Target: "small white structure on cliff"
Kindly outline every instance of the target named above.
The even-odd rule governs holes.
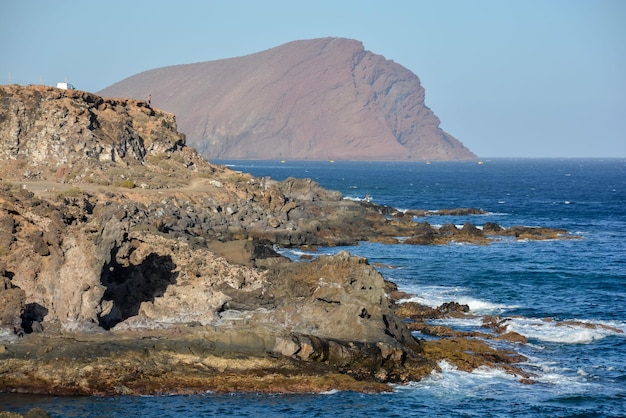
[[[74,90],[75,88],[73,85],[66,82],[58,82],[56,86],[58,88],[68,90]]]

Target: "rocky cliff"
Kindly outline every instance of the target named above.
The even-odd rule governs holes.
[[[0,91],[0,371],[0,390],[63,394],[184,393],[207,390],[284,392],[341,389],[368,391],[388,390],[384,383],[417,380],[434,369],[447,350],[414,338],[397,309],[393,287],[364,259],[345,253],[304,262],[293,262],[277,254],[276,247],[355,244],[363,240],[376,240],[407,245],[440,244],[454,240],[485,244],[491,239],[485,232],[529,238],[557,237],[566,231],[531,228],[505,228],[495,225],[435,228],[412,220],[424,211],[403,212],[365,202],[344,201],[340,193],[323,189],[310,179],[261,179],[209,163],[185,144],[185,137],[177,132],[174,115],[152,108],[146,101],[107,99],[90,93],[35,86],[1,86]],[[488,351],[473,365],[494,364],[494,353]],[[459,339],[453,346],[457,353],[464,344]],[[467,208],[464,213],[481,213]]]
[[[180,149],[185,142],[184,136],[177,131],[173,115],[160,111],[156,112],[145,102],[125,99],[115,100],[106,100],[99,96],[78,90],[65,90],[40,86],[36,86],[26,89],[15,86],[6,86],[0,92],[0,102],[3,108],[2,115],[3,140],[0,146],[0,160],[7,161],[21,159],[33,166],[58,167],[75,163],[81,164],[96,161],[102,163],[111,162],[123,165],[138,164],[150,153],[162,153]]]
[[[189,143],[209,159],[299,159],[394,160],[469,160],[477,157],[452,136],[439,127],[440,121],[425,104],[425,93],[418,77],[402,66],[364,49],[359,41],[340,38],[326,38],[294,42],[244,57],[154,69],[123,80],[99,92],[104,96],[144,99],[150,95],[158,106],[176,114],[182,131],[189,137]]]

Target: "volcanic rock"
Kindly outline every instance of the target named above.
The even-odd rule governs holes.
[[[383,383],[415,381],[430,373],[446,350],[434,350],[431,357],[411,334],[404,320],[413,313],[399,314],[386,292],[401,296],[365,259],[345,253],[294,263],[276,251],[281,247],[356,244],[360,241],[427,235],[433,244],[449,242],[457,236],[444,236],[426,223],[414,223],[411,216],[393,217],[397,210],[343,199],[340,193],[323,189],[310,179],[261,179],[209,163],[185,144],[185,137],[177,132],[175,116],[133,99],[106,99],[90,93],[37,86],[1,86],[0,91],[0,177],[0,338],[0,390],[58,394],[128,394],[189,393],[208,390],[282,392],[338,389],[368,391],[389,390]]]
[[[4,275],[0,275],[0,330],[7,330],[11,332],[21,332],[21,320],[25,305],[25,292],[17,286],[13,285],[10,279]]]

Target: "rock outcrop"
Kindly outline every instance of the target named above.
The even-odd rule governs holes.
[[[61,176],[68,171],[84,171],[76,174],[85,177],[85,167],[105,165],[109,162],[119,167],[141,164],[146,156],[171,152],[181,149],[185,142],[184,135],[178,133],[174,116],[165,112],[153,110],[146,102],[123,99],[116,100],[104,99],[97,95],[77,90],[63,90],[49,87],[35,86],[25,89],[18,86],[3,86],[0,90],[0,102],[2,109],[0,124],[0,160],[4,164],[3,171],[8,171],[8,164],[19,161],[28,166],[23,172],[26,178],[48,178],[52,173]]]
[[[415,339],[405,321],[415,315],[396,309],[389,285],[365,259],[344,253],[295,263],[277,253],[276,247],[354,244],[364,240],[384,240],[391,243],[441,244],[455,240],[487,244],[492,234],[531,239],[563,235],[566,231],[516,227],[511,229],[494,225],[435,228],[425,222],[415,222],[414,216],[428,216],[422,210],[406,214],[393,208],[342,199],[341,193],[325,190],[309,179],[260,179],[209,163],[186,145],[173,116],[135,100],[109,100],[89,93],[41,87],[0,87],[0,175],[0,390],[59,394],[186,393],[205,390],[287,392],[339,389],[367,391],[389,390],[385,383],[416,380],[431,372],[449,347],[442,343],[435,348]],[[440,314],[458,314],[456,305],[450,304]],[[456,342],[453,355],[468,360]],[[481,213],[475,208],[440,213]],[[485,357],[496,356],[483,347]]]
[[[189,143],[209,159],[287,159],[404,160],[461,160],[476,159],[475,155],[452,136],[439,127],[440,121],[425,104],[425,92],[417,76],[402,66],[364,49],[359,41],[339,38],[324,38],[294,42],[244,57],[154,69],[130,77],[100,91],[105,96],[144,99],[150,95],[158,106],[176,114],[182,131],[189,137]]]

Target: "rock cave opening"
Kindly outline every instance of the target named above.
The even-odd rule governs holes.
[[[148,301],[153,301],[158,297],[162,297],[169,286],[176,283],[178,274],[175,270],[176,266],[171,257],[151,253],[138,264],[127,263],[119,264],[117,257],[117,249],[113,249],[111,261],[103,266],[100,280],[101,284],[106,287],[101,303],[104,311],[98,316],[99,324],[104,329],[109,330],[119,323],[133,316],[138,315],[141,304]]]
[[[48,309],[41,305],[37,303],[30,303],[25,305],[23,313],[21,316],[21,326],[25,334],[29,334],[35,332],[41,332],[43,329],[42,323],[45,316],[49,313]]]

